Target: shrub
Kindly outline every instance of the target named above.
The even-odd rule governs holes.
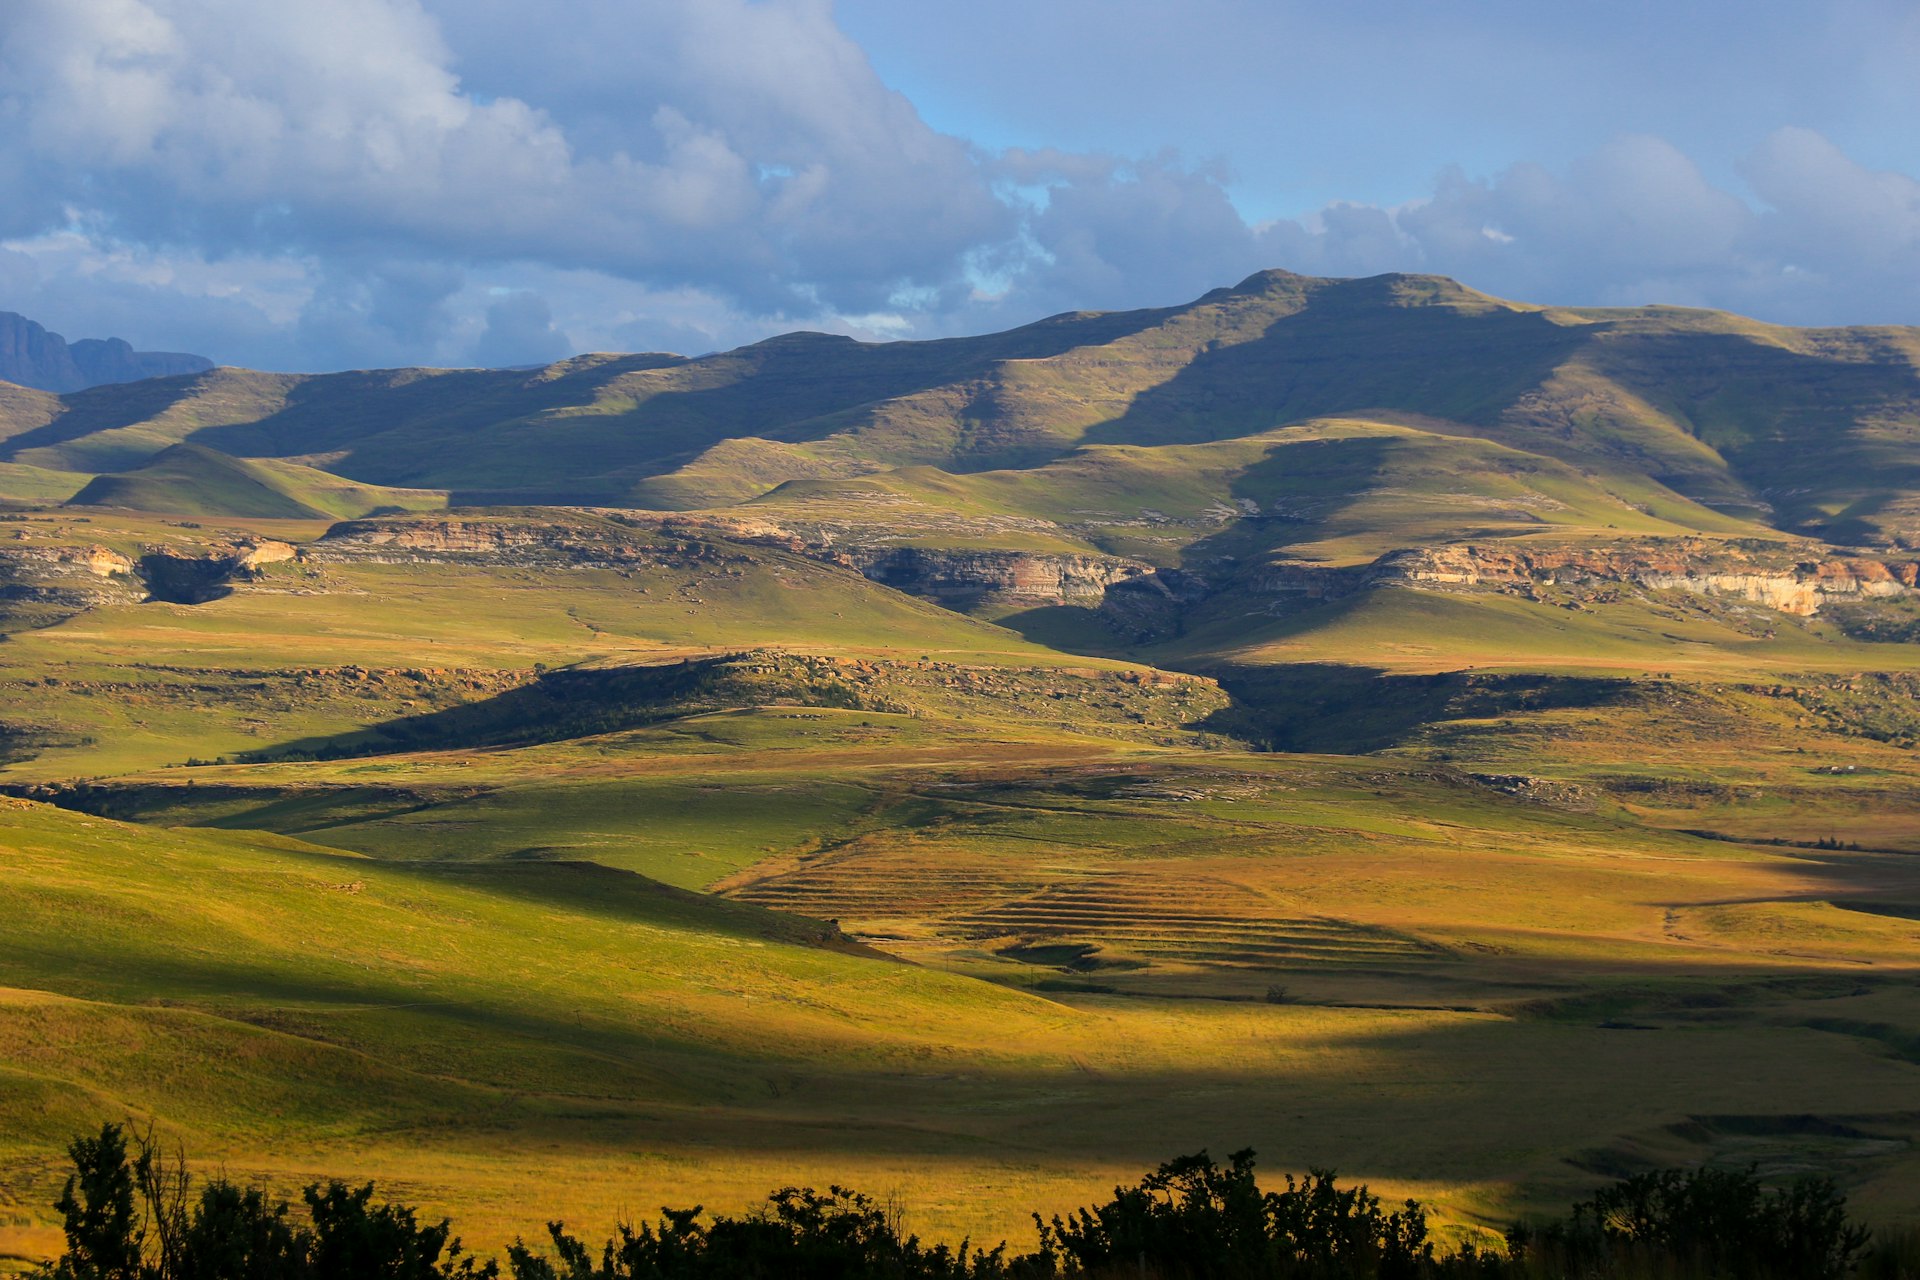
[[[1869,1233],[1847,1220],[1844,1198],[1829,1178],[1807,1176],[1776,1190],[1765,1189],[1752,1171],[1701,1170],[1686,1172],[1671,1170],[1633,1176],[1574,1206],[1570,1217],[1538,1228],[1517,1227],[1508,1234],[1512,1255],[1569,1274],[1611,1274],[1628,1267],[1660,1266],[1700,1275],[1739,1277],[1743,1280],[1823,1280],[1848,1274],[1867,1242]]]

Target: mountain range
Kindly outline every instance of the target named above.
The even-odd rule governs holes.
[[[459,502],[586,503],[690,510],[752,500],[791,480],[843,480],[921,466],[956,476],[1063,476],[1092,464],[1174,457],[1167,450],[1213,447],[1214,466],[1255,474],[1287,447],[1280,436],[1222,463],[1231,446],[1301,422],[1341,419],[1375,423],[1377,441],[1362,450],[1517,451],[1627,502],[1683,504],[1792,533],[1851,543],[1902,544],[1920,538],[1920,329],[1788,330],[1721,313],[1670,308],[1566,309],[1502,302],[1436,276],[1321,280],[1273,270],[1179,307],[1124,313],[1073,313],[983,337],[875,344],[799,332],[708,357],[590,354],[535,371],[410,369],[311,376],[213,369],[60,398],[13,392],[0,405],[0,458],[86,474],[132,468],[184,440],[237,456],[293,459],[362,483],[451,490]]]
[[[0,311],[0,381],[60,394],[106,384],[117,384],[158,377],[205,372],[215,367],[212,361],[200,356],[180,353],[136,351],[122,338],[86,339],[69,344],[62,336],[17,313]]]
[[[1434,276],[1317,279],[1272,270],[1174,308],[1060,315],[997,335],[878,344],[803,332],[708,356],[589,354],[535,370],[399,369],[299,376],[220,367],[60,393],[0,382],[0,1130],[0,1164],[53,1197],[64,1143],[104,1119],[143,1116],[246,1178],[297,1186],[318,1167],[395,1180],[492,1247],[532,1233],[522,1207],[593,1222],[640,1203],[727,1206],[778,1183],[899,1187],[931,1238],[1029,1232],[1023,1210],[1184,1150],[1258,1148],[1268,1168],[1341,1167],[1393,1198],[1418,1194],[1463,1239],[1624,1172],[1677,1165],[1831,1172],[1875,1221],[1909,1221],[1920,1174],[1920,928],[1920,328],[1793,329],[1683,308],[1573,309],[1502,301]],[[0,1255],[48,1255],[59,1233],[24,1197],[0,1222]]]

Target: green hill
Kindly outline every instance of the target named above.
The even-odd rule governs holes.
[[[1920,1034],[1920,329],[1788,330],[1702,310],[1566,310],[1504,302],[1430,276],[1327,280],[1269,271],[1176,308],[1063,315],[1001,334],[904,344],[795,333],[710,357],[588,355],[539,370],[392,370],[305,377],[224,369],[59,397],[0,387],[0,1258],[48,1254],[59,1142],[103,1119],[148,1121],[245,1178],[376,1177],[489,1246],[538,1230],[524,1206],[596,1223],[653,1203],[736,1211],[771,1185],[842,1182],[896,1192],[929,1235],[1022,1233],[1009,1208],[1047,1207],[1181,1151],[1255,1146],[1279,1167],[1333,1166],[1391,1196],[1419,1194],[1465,1235],[1629,1169],[1711,1165],[1833,1172],[1875,1217],[1911,1218]]]
[[[1776,528],[1840,540],[1883,541],[1920,533],[1920,333],[1893,329],[1791,330],[1717,313],[1665,308],[1569,311],[1502,302],[1433,276],[1325,280],[1269,271],[1178,308],[1114,314],[1072,313],[1001,334],[918,343],[869,344],[799,333],[709,357],[587,356],[535,372],[407,370],[308,377],[227,370],[66,396],[49,421],[39,405],[21,407],[1,450],[5,459],[58,470],[123,470],[185,439],[241,457],[321,458],[326,469],[365,483],[454,490],[458,501],[586,502],[701,507],[742,500],[788,479],[852,475],[917,463],[957,472],[1034,467],[1082,445],[1165,446],[1244,438],[1307,419],[1341,417],[1400,422],[1432,433],[1479,438],[1560,462],[1609,484],[1667,493]]]
[[[70,498],[68,505],[211,517],[224,516],[297,520],[357,517],[377,511],[429,510],[446,506],[446,494],[362,484],[313,468],[275,459],[238,459],[195,444],[172,445],[133,470],[97,476]]]

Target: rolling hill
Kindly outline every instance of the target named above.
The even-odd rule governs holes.
[[[1430,276],[1327,281],[1270,271],[1177,308],[1065,315],[997,335],[884,345],[799,333],[713,356],[595,355],[538,370],[393,370],[304,377],[222,369],[58,396],[0,385],[0,1184],[0,1254],[44,1255],[57,1147],[75,1128],[131,1114],[245,1175],[287,1188],[315,1171],[381,1178],[491,1247],[523,1233],[528,1187],[561,1187],[540,1208],[598,1222],[641,1203],[739,1208],[771,1184],[838,1181],[901,1194],[931,1235],[1020,1235],[1008,1207],[1058,1203],[1180,1151],[1257,1145],[1268,1168],[1319,1164],[1431,1203],[1466,1237],[1623,1172],[1675,1163],[1832,1172],[1874,1218],[1912,1221],[1920,1022],[1920,330],[1791,330],[1680,308],[1578,310],[1507,303]]]
[[[163,450],[132,471],[97,475],[68,500],[69,505],[188,515],[301,520],[356,517],[379,512],[432,510],[446,505],[446,494],[427,491],[394,489],[362,484],[316,469],[275,459],[238,459],[185,442]]]
[[[1699,504],[1791,532],[1853,542],[1897,542],[1915,531],[1911,492],[1920,485],[1920,333],[1891,329],[1788,330],[1718,313],[1673,309],[1567,310],[1503,302],[1434,276],[1331,281],[1269,271],[1180,307],[1133,313],[1073,313],[987,337],[876,345],[799,333],[710,357],[587,356],[534,372],[409,370],[300,377],[225,370],[67,396],[51,411],[40,401],[8,406],[3,460],[74,472],[125,469],[182,440],[241,456],[308,459],[358,482],[451,490],[464,501],[541,501],[691,507],[738,501],[785,479],[848,476],[920,463],[959,473],[1037,465],[1090,445],[1173,446],[1252,436],[1307,419],[1345,417],[1403,422],[1438,434],[1479,438],[1637,488],[1651,484]]]

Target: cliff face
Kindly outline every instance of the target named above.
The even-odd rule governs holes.
[[[293,545],[273,540],[219,544],[200,553],[160,548],[142,556],[137,569],[151,599],[185,604],[200,604],[230,594],[232,581],[249,579],[262,566],[295,558],[298,553]]]
[[[858,545],[826,538],[810,538],[789,527],[759,520],[606,512],[607,524],[569,524],[485,519],[371,519],[340,522],[302,553],[310,559],[394,563],[500,563],[585,568],[619,568],[648,563],[725,555],[724,547],[702,539],[718,539],[769,547],[850,568],[883,585],[945,603],[973,604],[988,600],[1027,604],[1060,603],[1097,604],[1111,586],[1153,572],[1145,563],[1114,557],[993,550],[954,550]]]
[[[987,600],[1035,604],[1098,604],[1113,585],[1152,573],[1149,564],[1110,557],[997,551],[964,551],[895,548],[877,551],[842,553],[841,559],[870,579],[908,593],[950,603],[975,603]]]
[[[0,546],[0,631],[46,625],[86,609],[108,604],[135,603],[147,594],[132,559],[101,545],[81,546]]]
[[[1365,588],[1398,585],[1526,588],[1564,584],[1631,584],[1650,590],[1674,590],[1742,600],[1798,616],[1813,616],[1824,604],[1903,596],[1920,586],[1920,562],[1827,557],[1799,559],[1792,547],[1747,549],[1694,538],[1629,546],[1517,549],[1494,545],[1463,545],[1395,551],[1366,566],[1332,568],[1296,562],[1277,562],[1256,575],[1253,586],[1260,592],[1306,600],[1335,599]]]
[[[0,611],[9,620],[39,625],[72,613],[96,607],[153,600],[197,604],[228,594],[231,582],[248,578],[264,565],[294,558],[298,551],[292,544],[265,539],[219,543],[198,549],[152,548],[136,559],[103,546],[0,546],[0,600],[10,606]]]
[[[302,558],[320,563],[353,561],[361,563],[507,565],[554,568],[627,570],[645,565],[728,559],[725,549],[710,543],[661,540],[652,525],[618,520],[548,521],[456,516],[441,518],[371,518],[339,522],[319,540],[301,549]]]
[[[969,606],[987,602],[1022,604],[1099,604],[1110,587],[1154,573],[1152,565],[1122,557],[991,548],[903,546],[883,540],[867,541],[877,526],[870,522],[858,525],[808,521],[775,521],[757,517],[661,515],[630,515],[633,522],[653,521],[662,533],[672,536],[712,536],[772,547],[851,568],[871,580],[908,593],[955,606]],[[1005,533],[1012,525],[1042,534],[1059,534],[1058,527],[1042,520],[1002,521],[988,528],[981,521],[955,520],[943,531],[963,543],[983,532]]]
[[[214,368],[212,361],[190,353],[138,352],[122,339],[88,339],[68,344],[61,336],[16,313],[0,312],[0,380],[57,393],[73,392],[100,385],[130,382],[147,378],[202,372]]]

